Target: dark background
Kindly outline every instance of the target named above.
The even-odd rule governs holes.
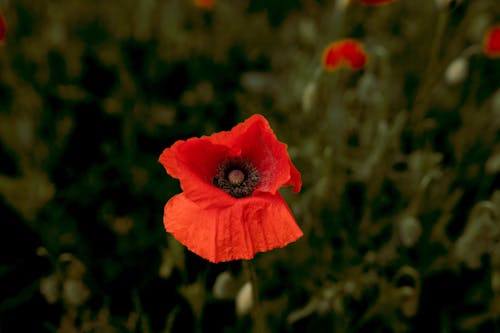
[[[177,140],[228,129],[254,113],[266,115],[280,140],[286,142],[293,162],[302,173],[303,191],[294,196],[289,189],[282,190],[305,236],[285,248],[256,255],[255,263],[267,326],[274,332],[500,332],[500,195],[499,188],[500,152],[500,59],[485,58],[480,46],[487,28],[500,21],[500,8],[496,0],[458,1],[397,1],[381,7],[367,7],[346,1],[219,0],[207,11],[186,0],[30,1],[0,1],[9,32],[0,53],[0,332],[248,332],[252,318],[235,314],[235,293],[248,278],[240,262],[211,264],[186,250],[162,229],[163,205],[180,190],[178,182],[167,175],[157,160],[161,151]],[[323,72],[320,53],[328,43],[346,37],[359,39],[369,53],[369,63],[362,71]],[[213,290],[216,277],[228,271],[234,279],[221,287],[225,298]],[[450,72],[449,65],[460,56],[468,66]]]

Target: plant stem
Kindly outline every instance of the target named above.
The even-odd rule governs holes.
[[[257,277],[253,263],[251,260],[244,261],[244,262],[244,263],[248,272],[249,277],[252,287],[253,300],[252,311],[252,316],[254,324],[253,327],[253,332],[260,333],[267,333],[268,331],[267,326],[265,320],[264,314],[262,311],[259,295],[258,283],[257,282]]]
[[[421,130],[422,122],[425,116],[435,81],[436,72],[438,72],[439,56],[449,16],[448,11],[442,11],[438,17],[436,29],[430,50],[429,61],[421,82],[421,86],[414,100],[414,114],[415,120],[414,122],[417,126],[418,130]]]

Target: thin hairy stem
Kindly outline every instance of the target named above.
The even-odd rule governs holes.
[[[268,329],[266,323],[260,300],[258,284],[256,272],[252,260],[244,261],[252,287],[253,303],[252,307],[253,327],[253,332],[257,333],[267,333]]]

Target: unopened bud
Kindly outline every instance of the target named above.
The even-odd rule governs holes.
[[[87,299],[89,295],[89,291],[85,285],[82,280],[76,279],[71,279],[71,278],[64,281],[62,290],[62,294],[63,298],[67,304],[75,306],[81,305]]]
[[[450,85],[455,85],[460,83],[464,81],[468,73],[469,68],[469,64],[467,58],[463,57],[458,57],[449,64],[445,72],[445,82]]]
[[[44,247],[40,246],[36,248],[36,255],[42,257],[47,256],[48,254],[48,250]]]
[[[317,86],[315,82],[309,82],[305,87],[303,91],[302,98],[302,105],[303,109],[306,113],[311,111],[314,105],[314,102],[316,98],[317,90]]]
[[[401,298],[401,310],[403,314],[407,317],[412,317],[416,314],[418,306],[418,295],[416,290],[414,287],[406,286],[402,286],[398,291]]]
[[[494,153],[491,157],[489,157],[485,164],[485,169],[487,173],[491,174],[495,174],[499,172],[500,172],[500,152],[496,152],[498,153]]]
[[[40,293],[45,297],[46,301],[50,304],[56,303],[59,297],[59,281],[56,275],[51,275],[49,276],[41,279],[40,282]]]
[[[243,316],[249,313],[253,305],[253,288],[251,282],[246,282],[241,288],[238,292],[238,293],[236,297],[236,311],[238,315]]]
[[[407,215],[400,220],[398,224],[398,232],[401,243],[406,247],[412,247],[417,242],[420,237],[422,232],[422,228],[419,220],[412,216]]]
[[[234,297],[234,280],[230,272],[225,271],[218,275],[213,286],[213,294],[214,298],[219,299],[225,299],[229,298]]]

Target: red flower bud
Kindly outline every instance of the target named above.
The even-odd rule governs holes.
[[[323,53],[323,67],[329,71],[334,71],[343,66],[345,66],[353,70],[357,70],[363,68],[367,62],[367,55],[361,43],[353,39],[347,39],[339,41],[330,44],[326,47]]]
[[[484,53],[487,57],[494,58],[500,58],[500,25],[496,25],[489,29],[485,36],[484,40],[483,41],[483,49]]]
[[[5,40],[6,36],[6,34],[7,30],[5,21],[3,16],[0,12],[0,43],[1,43]]]

